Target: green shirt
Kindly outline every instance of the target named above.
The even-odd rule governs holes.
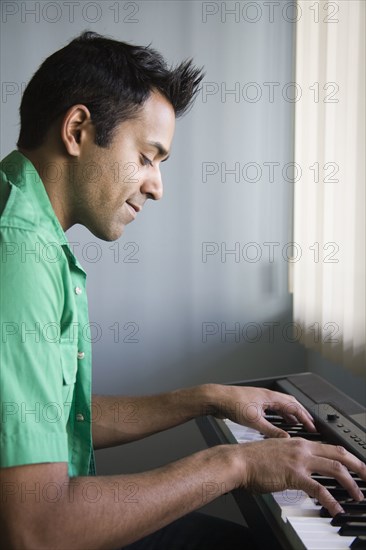
[[[91,433],[91,343],[86,291],[86,274],[71,251],[64,232],[54,212],[41,178],[33,164],[18,151],[14,151],[0,163],[0,258],[1,262],[0,307],[1,346],[0,357],[0,393],[1,401],[0,466],[4,467],[47,462],[68,462],[69,476],[87,475],[95,472]]]

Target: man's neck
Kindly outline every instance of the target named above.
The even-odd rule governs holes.
[[[56,216],[59,220],[60,224],[64,231],[70,228],[75,223],[72,221],[71,210],[68,206],[68,175],[69,173],[67,160],[40,148],[35,150],[30,150],[19,148],[19,152],[25,156],[34,166],[38,173],[40,178],[43,183]]]

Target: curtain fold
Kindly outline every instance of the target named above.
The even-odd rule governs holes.
[[[297,24],[296,49],[296,82],[302,89],[301,100],[295,104],[295,161],[302,169],[302,179],[295,182],[294,205],[294,241],[302,250],[301,259],[293,264],[294,321],[302,328],[302,342],[308,347],[321,352],[324,357],[341,364],[356,373],[364,373],[366,363],[365,342],[365,161],[365,1],[356,0],[319,3],[319,12],[309,9],[308,1],[298,0],[298,8],[302,12]]]

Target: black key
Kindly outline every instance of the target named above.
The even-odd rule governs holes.
[[[366,536],[366,522],[359,522],[361,523],[353,522],[349,522],[345,524],[339,529],[338,534],[342,536],[355,536],[362,535]]]
[[[305,439],[312,441],[321,441],[323,440],[323,436],[319,433],[308,432],[304,431],[288,430],[287,433],[292,437],[302,437]]]
[[[366,481],[362,480],[358,480],[354,478],[359,488],[362,490],[366,489]]]
[[[299,425],[290,425],[279,423],[272,423],[273,426],[280,428],[287,432],[288,431],[305,431],[304,427]]]
[[[332,517],[329,512],[325,507],[322,507],[320,511],[320,516],[323,517],[329,518]]]
[[[360,480],[356,478],[354,478],[357,484],[360,489],[365,489],[366,487],[366,481],[364,480]]]
[[[326,487],[330,494],[338,500],[340,499],[344,499],[350,496],[348,491],[345,489],[341,487],[337,487],[333,486],[334,487]]]
[[[346,513],[351,512],[357,512],[361,513],[366,512],[366,500],[359,502],[358,502],[351,500],[347,500],[345,501],[339,501],[340,504],[345,511]],[[320,511],[320,516],[323,517],[331,517],[328,511],[325,507],[322,507]],[[317,500],[316,503],[318,505],[320,504]]]
[[[358,523],[362,522],[366,522],[366,513],[362,513],[358,515],[356,513],[352,514],[350,513],[341,513],[343,514],[338,514],[332,519],[331,524],[331,525],[336,526],[341,526],[346,523],[352,522],[356,522]]]
[[[328,486],[333,486],[337,487],[341,485],[339,483],[336,479],[316,474],[315,474],[310,477],[318,482],[323,485]],[[359,478],[352,476],[355,481],[360,489],[366,489],[366,481],[362,480]]]
[[[338,486],[339,484],[335,479],[317,474],[313,474],[311,477],[322,485],[334,486]]]
[[[366,500],[360,501],[355,501],[351,499],[341,500],[339,502],[343,508],[347,511],[356,510],[364,512],[366,512]]]
[[[357,537],[351,544],[350,548],[354,550],[366,550],[366,537]]]
[[[280,421],[284,419],[279,415],[272,411],[268,410],[265,415],[265,418],[266,420],[275,422],[276,421]]]
[[[303,425],[293,424],[282,424],[277,426],[282,428],[286,431],[301,431],[307,433],[308,433],[304,426]]]
[[[298,431],[303,432],[305,431],[303,426],[291,425],[284,425],[280,424],[276,426],[286,431]]]
[[[344,488],[341,486],[332,485],[334,486],[323,485],[335,499],[339,501],[339,500],[346,499],[350,496],[349,492]]]

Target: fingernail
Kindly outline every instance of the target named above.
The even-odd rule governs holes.
[[[363,493],[360,489],[359,494],[359,499],[362,500],[365,498]]]
[[[345,513],[344,509],[342,507],[338,502],[337,504],[337,509],[336,514],[341,514]]]

